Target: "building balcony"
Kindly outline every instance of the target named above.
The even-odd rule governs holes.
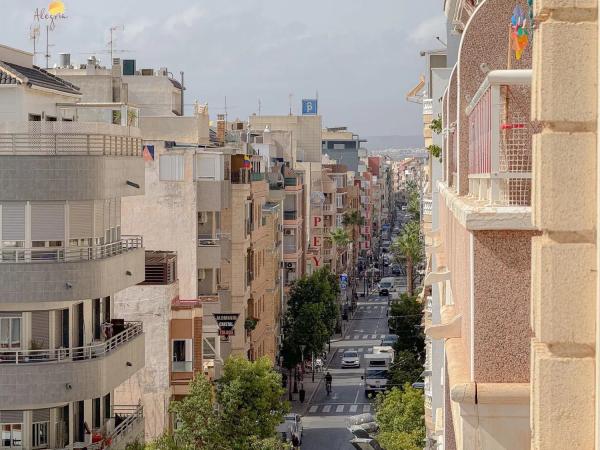
[[[56,122],[19,122],[0,125],[0,190],[4,201],[34,201],[103,199],[144,194],[144,162],[142,158],[142,142],[139,129],[104,123]]]
[[[532,132],[530,121],[530,96],[531,70],[498,70],[489,72],[467,109],[469,136],[469,192],[471,196],[487,205],[500,206],[531,206]]]
[[[302,190],[303,185],[302,184],[302,179],[299,177],[285,177],[284,180],[284,187],[286,191],[297,191]]]
[[[231,254],[231,244],[229,239],[225,235],[215,234],[213,235],[198,235],[197,248],[198,268],[220,268],[222,259]]]
[[[324,214],[329,215],[335,214],[337,212],[335,207],[333,204],[329,203],[324,203],[322,206],[322,210]]]
[[[300,216],[297,211],[293,211],[289,210],[291,211],[284,211],[284,222],[294,222],[299,219],[300,219]]]
[[[145,343],[142,322],[125,322],[125,329],[108,340],[81,347],[37,350],[0,350],[0,379],[4,380],[0,387],[0,405],[9,405],[15,409],[33,409],[52,406],[68,402],[100,397],[111,391],[124,382],[144,366]],[[27,380],[27,384],[20,381]]]
[[[423,115],[431,115],[433,112],[433,100],[431,99],[423,99],[423,104],[422,102],[423,108]]]
[[[322,188],[324,193],[336,193],[337,191],[337,186],[335,182],[333,181],[327,180],[323,180],[322,183]]]
[[[54,249],[24,248],[3,249],[0,253],[0,303],[17,303],[40,302],[71,301],[89,298],[99,298],[107,296],[143,281],[145,277],[144,268],[145,253],[141,236],[122,236],[122,240],[100,246],[88,247],[63,247]]]
[[[125,450],[128,444],[135,442],[144,442],[144,429],[145,423],[143,407],[140,405],[113,405],[114,420],[113,427],[107,434],[106,438],[103,442],[99,442],[92,444],[85,444],[85,448],[92,450],[110,449],[111,450]]]

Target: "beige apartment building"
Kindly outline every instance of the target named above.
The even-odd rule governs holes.
[[[115,402],[114,392],[144,366],[144,329],[141,321],[127,321],[114,310],[115,293],[144,280],[144,253],[141,236],[122,234],[120,206],[123,199],[145,193],[140,129],[132,118],[136,110],[124,103],[85,104],[78,87],[33,65],[33,54],[0,46],[0,197],[0,423],[3,446],[10,448],[99,448],[109,442],[117,450],[143,435],[144,419],[139,396],[128,405]],[[111,120],[86,120],[85,117],[107,117]]]

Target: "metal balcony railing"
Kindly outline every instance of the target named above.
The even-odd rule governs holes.
[[[296,220],[298,215],[297,216],[297,211],[284,211],[284,220]]]
[[[433,100],[431,99],[423,99],[423,114],[425,115],[429,115],[433,113]]]
[[[172,363],[172,367],[171,371],[174,372],[192,372],[193,370],[193,362],[191,361],[173,361]]]
[[[531,142],[532,134],[530,119],[530,96],[531,70],[497,70],[489,73],[472,100],[467,110],[469,129],[469,191],[472,196],[491,205],[510,206],[529,206],[531,202],[531,184],[532,162]]]
[[[48,349],[36,350],[0,350],[0,364],[21,364],[44,363],[61,363],[75,361],[83,361],[100,358],[105,356],[116,349],[132,340],[143,332],[143,326],[142,322],[125,322],[125,330],[102,342],[86,346],[67,348]]]
[[[88,155],[121,156],[142,156],[143,145],[141,137],[132,135],[130,127],[105,123],[73,122],[29,122],[24,125],[20,124],[2,127],[2,130],[7,130],[15,129],[15,132],[0,132],[0,155]]]
[[[38,263],[71,262],[97,260],[106,258],[121,254],[131,250],[143,247],[143,237],[133,235],[127,236],[123,235],[120,240],[103,245],[87,247],[26,248],[21,247],[7,248],[0,249],[0,263]]]
[[[114,405],[113,407],[115,428],[107,434],[106,438],[99,442],[93,444],[89,444],[84,447],[90,450],[96,450],[116,448],[120,442],[128,435],[136,424],[144,418],[142,405]]]
[[[426,215],[431,215],[432,213],[432,199],[423,198],[423,214]]]

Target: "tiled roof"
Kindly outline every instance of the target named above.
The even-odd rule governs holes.
[[[78,87],[36,66],[30,68],[3,61],[0,61],[0,84],[21,84],[25,78],[28,83],[36,86],[63,92],[74,94],[81,94]]]

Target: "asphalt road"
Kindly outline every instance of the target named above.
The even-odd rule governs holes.
[[[332,343],[331,350],[334,354],[328,369],[333,378],[331,395],[327,396],[324,384],[321,382],[309,403],[307,413],[302,419],[304,428],[301,450],[353,450],[353,446],[348,442],[352,437],[351,433],[346,429],[346,421],[348,417],[367,412],[373,412],[372,400],[365,397],[361,378],[364,368],[364,359],[362,355],[372,352],[372,347],[380,344],[381,337],[388,333],[387,320],[387,298],[380,298],[376,296],[371,296],[366,300],[358,303],[356,312],[353,319],[347,323],[349,327],[343,340]],[[341,369],[341,356],[345,350],[353,350],[358,352],[361,357],[361,368],[348,369]]]

